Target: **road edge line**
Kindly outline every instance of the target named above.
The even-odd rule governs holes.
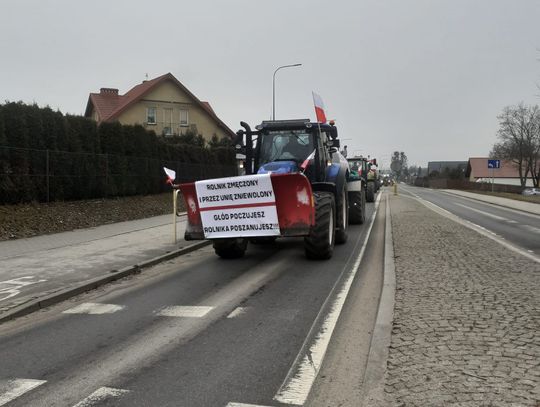
[[[466,196],[456,193],[451,190],[446,189],[444,190],[439,190],[443,193],[455,196],[458,196],[462,198],[468,199],[486,204],[487,204],[510,210],[517,212],[522,212],[526,215],[540,216],[539,213],[532,212],[528,210],[521,209],[517,209],[508,205],[500,204],[501,203],[496,203],[481,199],[476,197]],[[523,201],[515,200],[517,202],[527,202]],[[513,200],[510,198],[504,198],[506,199]],[[467,192],[466,190],[462,192]],[[457,190],[460,191],[462,190]],[[491,195],[486,195],[489,196]]]
[[[523,249],[513,245],[503,238],[488,229],[462,218],[431,202],[420,197],[419,196],[408,191],[412,196],[402,195],[407,198],[416,200],[423,205],[434,212],[474,231],[484,236],[489,238],[498,243],[502,246],[537,263],[540,263],[540,258],[533,254],[527,252]]]
[[[57,292],[34,299],[24,304],[18,306],[0,315],[0,324],[7,321],[29,314],[49,306],[59,303],[75,296],[98,288],[106,284],[137,273],[141,272],[142,269],[150,267],[162,262],[187,254],[211,244],[211,241],[204,240],[151,259],[144,261],[134,265],[125,267],[119,270],[113,270],[104,275],[83,282],[75,286],[63,289]]]
[[[395,301],[396,284],[395,267],[394,247],[391,220],[391,213],[389,201],[389,195],[386,195],[385,239],[383,283],[375,322],[371,339],[369,351],[362,384],[363,400],[362,405],[376,406],[378,405],[383,406],[387,405],[384,399],[384,387],[387,369],[387,362],[393,325]]]
[[[296,405],[304,405],[308,398],[314,383],[319,373],[336,326],[364,255],[378,212],[382,195],[378,195],[375,205],[375,209],[370,220],[367,232],[358,255],[354,260],[352,267],[348,273],[344,270],[337,280],[326,298],[313,322],[299,351],[286,376],[273,399],[283,404]],[[314,347],[319,352],[313,352]],[[293,380],[297,383],[292,385]],[[311,370],[305,367],[310,366]],[[318,361],[318,366],[314,364]],[[315,353],[319,354],[314,357]]]

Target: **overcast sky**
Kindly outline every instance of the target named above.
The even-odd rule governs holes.
[[[540,82],[540,0],[332,0],[268,0],[164,1],[114,0],[85,2],[73,0],[0,0],[0,100],[32,102],[60,109],[64,113],[83,114],[89,93],[99,91],[99,87],[116,87],[122,94],[144,79],[146,72],[151,78],[170,72],[202,100],[208,100],[221,118],[236,132],[242,119],[253,125],[270,118],[272,105],[272,72],[282,64],[303,63],[301,67],[280,70],[276,78],[276,118],[315,118],[310,91],[318,92],[325,102],[328,116],[336,119],[342,143],[349,145],[349,152],[374,156],[387,163],[393,150],[405,151],[411,164],[425,165],[431,160],[467,160],[470,156],[486,156],[496,139],[497,116],[504,106],[523,102],[531,104],[540,103],[537,86]]]

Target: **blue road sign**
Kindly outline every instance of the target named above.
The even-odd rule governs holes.
[[[500,160],[489,159],[488,162],[488,168],[491,169],[499,169],[500,167]]]

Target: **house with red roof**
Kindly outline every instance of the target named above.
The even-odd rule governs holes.
[[[214,134],[221,138],[235,136],[234,132],[218,117],[208,102],[201,101],[170,73],[169,73],[150,80],[146,80],[135,86],[121,96],[116,88],[101,88],[99,93],[90,93],[85,112],[85,116],[93,119],[99,123],[119,121],[121,124],[142,125],[148,130],[154,130],[158,135],[171,136],[183,134],[189,129],[203,135],[206,140],[210,140]]]
[[[500,160],[500,168],[490,168],[488,165],[489,158],[485,157],[474,157],[469,159],[465,173],[466,178],[473,182],[493,182],[496,184],[521,186],[518,169],[512,161]],[[529,176],[526,186],[533,186],[532,181]]]

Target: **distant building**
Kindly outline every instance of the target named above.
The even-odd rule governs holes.
[[[456,171],[462,171],[462,174],[464,174],[467,167],[468,161],[429,161],[428,164],[427,174],[423,175],[432,176],[444,176]]]
[[[501,160],[500,168],[496,169],[492,169],[488,168],[488,162],[489,158],[485,157],[475,157],[469,159],[465,175],[468,180],[474,182],[492,182],[492,178],[495,184],[510,185],[521,185],[518,169],[513,162]],[[526,186],[533,186],[531,178],[528,178]]]
[[[171,136],[183,134],[189,129],[195,130],[209,141],[214,134],[221,138],[235,136],[234,132],[219,119],[208,102],[202,102],[171,74],[171,72],[153,79],[144,81],[134,87],[123,95],[119,95],[118,89],[110,88],[101,88],[99,93],[90,93],[86,107],[85,116],[100,122],[110,122],[117,121],[123,124],[138,124],[165,136]]]

